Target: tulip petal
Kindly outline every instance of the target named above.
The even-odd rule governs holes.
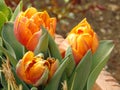
[[[92,43],[92,53],[93,53],[97,50],[99,43],[99,41],[98,41],[96,33],[94,33]]]
[[[22,65],[22,60],[19,60],[19,61],[16,66],[16,72],[19,77],[24,80],[25,76],[25,73],[23,73],[24,71],[24,69]]]
[[[29,51],[26,53],[25,54],[22,59],[23,61],[23,65],[26,66],[25,64],[28,64],[26,63],[31,62],[33,57],[34,57],[34,53],[30,51]]]
[[[79,53],[79,52],[73,49],[72,50],[73,54],[75,62],[76,62],[76,66],[78,64],[83,56],[83,55]]]
[[[21,79],[30,84],[32,84],[32,82],[26,78],[25,69],[24,68],[23,61],[21,59],[16,66],[16,72],[20,79]]]
[[[28,27],[32,34],[34,34],[34,33],[39,31],[40,27],[38,27],[31,19]]]
[[[45,26],[45,23],[43,19],[39,17],[42,15],[42,12],[39,12],[35,14],[30,18],[33,20],[34,24],[36,24],[39,28],[41,25]]]
[[[84,19],[76,26],[72,29],[70,33],[74,33],[79,34],[79,30],[83,31],[84,33],[88,33],[92,35],[93,37],[93,29],[92,31],[91,27],[87,21],[86,18]]]
[[[33,51],[37,45],[40,37],[42,33],[42,30],[40,30],[40,31],[33,34],[33,35],[28,42],[26,46],[27,49]]]
[[[59,50],[63,58],[65,55],[65,53],[67,49],[70,45],[67,40],[66,38],[59,46]]]
[[[77,49],[79,52],[80,53],[84,55],[87,51],[89,49],[89,45],[87,45],[87,42],[85,40],[83,35],[82,35],[78,37],[77,40]]]
[[[14,33],[17,39],[19,40],[20,37],[18,31],[18,27],[20,20],[22,17],[19,16],[23,13],[18,14],[18,15],[15,20],[14,25]]]
[[[76,43],[78,36],[79,35],[73,34],[69,34],[67,37],[68,43],[73,47],[71,48],[77,49],[77,41]]]
[[[49,80],[51,78],[59,66],[59,61],[58,60],[54,60],[51,64],[49,76]]]
[[[48,80],[49,70],[46,68],[43,74],[39,80],[34,84],[34,86],[38,86],[41,85],[46,84],[47,80]]]
[[[40,18],[41,16],[42,18],[47,25],[46,21],[47,22],[50,18],[47,12],[45,11],[41,14]]]
[[[79,26],[81,29],[81,31],[82,29],[84,33],[90,33],[88,34],[93,35],[93,30],[92,30],[90,25],[87,21],[86,18],[84,19],[80,22]]]
[[[83,29],[79,27],[82,27],[84,22],[86,22],[86,18],[84,19],[77,25],[72,29],[70,33],[76,33],[76,35],[78,31],[76,30],[80,30],[78,28],[82,29],[81,30]]]
[[[15,27],[14,31],[15,35],[20,42],[24,45],[26,45],[29,39],[32,35],[31,31],[26,27],[28,27],[28,23],[29,23],[28,19],[22,16],[19,16],[18,19],[18,23],[17,27]],[[19,20],[20,20],[20,21],[19,22]],[[16,20],[16,22],[17,22],[17,21]],[[24,27],[23,28],[23,26],[24,26]]]
[[[56,18],[51,18],[50,21],[50,25],[49,23],[50,27],[49,32],[51,35],[53,37],[55,33],[56,25]],[[47,26],[48,26],[48,25],[47,24]]]
[[[34,63],[32,67],[30,65],[30,67],[29,71],[28,69],[26,73],[26,77],[32,81],[30,82],[36,83],[37,81],[37,79],[38,81],[43,74],[45,69],[44,65],[43,67],[43,62],[39,61],[39,62]]]
[[[24,16],[28,18],[31,18],[32,16],[33,15],[38,12],[37,11],[35,8],[31,7],[32,8],[29,8],[25,11]]]
[[[82,37],[86,43],[88,47],[88,49],[92,48],[92,44],[93,38],[90,34],[86,33],[82,35]]]

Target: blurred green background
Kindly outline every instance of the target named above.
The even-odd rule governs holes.
[[[108,63],[105,68],[117,79],[120,84],[120,6],[120,1],[118,0],[23,0],[23,10],[26,10],[27,7],[31,7],[31,6],[35,7],[40,11],[46,10],[50,15],[50,16],[58,18],[57,19],[57,33],[61,34],[64,37],[66,37],[67,33],[84,18],[87,18],[88,22],[89,22],[96,33],[97,33],[100,40],[103,39],[109,39],[114,41],[115,45],[115,47],[111,55],[111,57]],[[21,0],[5,0],[6,4],[14,10],[20,1]]]

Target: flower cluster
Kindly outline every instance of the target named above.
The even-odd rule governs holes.
[[[55,31],[56,29],[56,18],[54,17],[50,17],[46,10],[42,12],[37,11],[34,7],[31,7],[24,11],[24,12],[21,10],[22,6],[22,2],[18,5],[14,12],[14,13],[6,6],[4,0],[1,0],[0,3],[0,17],[1,21],[0,22],[0,57],[0,67],[1,82],[0,84],[2,85],[4,90],[12,90],[17,88],[25,90],[31,90],[35,89],[40,90],[61,90],[61,88],[63,88],[69,90],[91,90],[93,85],[94,85],[96,79],[100,72],[106,64],[109,58],[111,52],[114,46],[112,40],[103,40],[99,41],[97,35],[92,28],[89,23],[88,23],[86,18],[84,19],[77,25],[72,29],[71,29],[66,38],[64,38],[60,35],[57,35]],[[13,76],[8,79],[8,74],[9,73]],[[8,66],[9,64],[9,68],[5,69],[7,64]],[[2,62],[1,59],[7,61]],[[7,72],[8,69],[11,72]],[[12,81],[14,78],[14,82]],[[5,62],[10,62],[8,63]]]
[[[20,13],[17,17],[14,24],[14,31],[15,35],[19,42],[25,46],[28,50],[34,51],[35,48],[38,43],[39,39],[40,39],[42,34],[42,30],[40,28],[41,25],[45,27],[53,38],[55,33],[56,19],[54,18],[50,18],[47,12],[46,11],[42,12],[37,12],[36,9],[32,7],[33,8],[29,8],[24,12]],[[60,52],[63,58],[65,57],[65,52],[66,52],[68,47],[70,46],[72,49],[72,51],[76,64],[78,64],[82,58],[89,49],[91,49],[93,53],[95,52],[98,46],[98,41],[96,33],[94,32],[88,22],[85,19],[78,24],[78,25],[73,28],[64,41],[60,42],[62,43],[58,45],[59,49]],[[56,72],[54,71],[56,70],[52,71],[48,68],[51,67],[49,60],[44,60],[37,56],[34,57],[34,53],[29,51],[30,52],[27,52],[19,62],[16,68],[18,76],[29,84],[38,85],[38,81],[42,83],[47,81],[48,77],[48,75],[47,75],[46,79],[43,80],[46,80],[42,82],[40,81],[41,77],[44,77],[41,75],[44,75],[50,71],[51,72]],[[55,69],[57,69],[56,65],[55,67],[51,66]],[[55,60],[54,62],[56,62]],[[52,74],[51,75],[52,77]]]

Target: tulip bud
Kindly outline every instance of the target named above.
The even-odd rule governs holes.
[[[51,58],[50,60],[45,60],[41,57],[39,56],[41,55],[35,56],[34,57],[34,53],[30,51],[28,51],[18,63],[16,67],[16,72],[20,79],[21,79],[26,82],[26,83],[31,84],[35,86],[42,85],[47,83],[48,79],[50,79],[56,70],[57,69],[56,65],[57,67],[56,62],[57,60]],[[54,68],[52,71],[51,67]],[[53,72],[52,74],[50,73]],[[51,62],[52,60],[52,64]]]
[[[40,37],[41,37],[41,35],[42,31],[40,27],[42,26],[46,28],[52,37],[54,37],[54,35],[56,27],[56,18],[50,18],[47,12],[46,11],[40,12],[38,12],[35,8],[31,7],[32,8],[28,8],[25,12],[21,12],[17,17],[14,23],[14,33],[18,41],[22,44],[29,50],[33,51],[37,45]]]
[[[98,46],[98,39],[96,34],[92,29],[88,22],[87,22],[85,18],[84,20],[80,22],[77,26],[73,28],[64,41],[59,45],[59,49],[61,53],[62,56],[64,57],[66,51],[69,46],[71,46],[73,54],[76,64],[78,64],[81,59],[90,48],[93,54],[96,50]]]

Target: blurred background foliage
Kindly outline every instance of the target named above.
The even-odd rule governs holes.
[[[106,67],[106,68],[118,81],[120,83],[120,45],[120,8],[120,4],[119,0],[23,0],[23,9],[24,11],[27,7],[31,7],[31,6],[35,7],[40,11],[46,10],[50,15],[57,18],[57,33],[61,34],[64,37],[66,37],[67,33],[77,24],[84,18],[88,18],[87,19],[95,31],[97,32],[99,39],[109,39],[114,40],[115,46],[110,59]],[[5,0],[6,4],[10,7],[12,7],[13,12],[20,1],[21,0]]]

